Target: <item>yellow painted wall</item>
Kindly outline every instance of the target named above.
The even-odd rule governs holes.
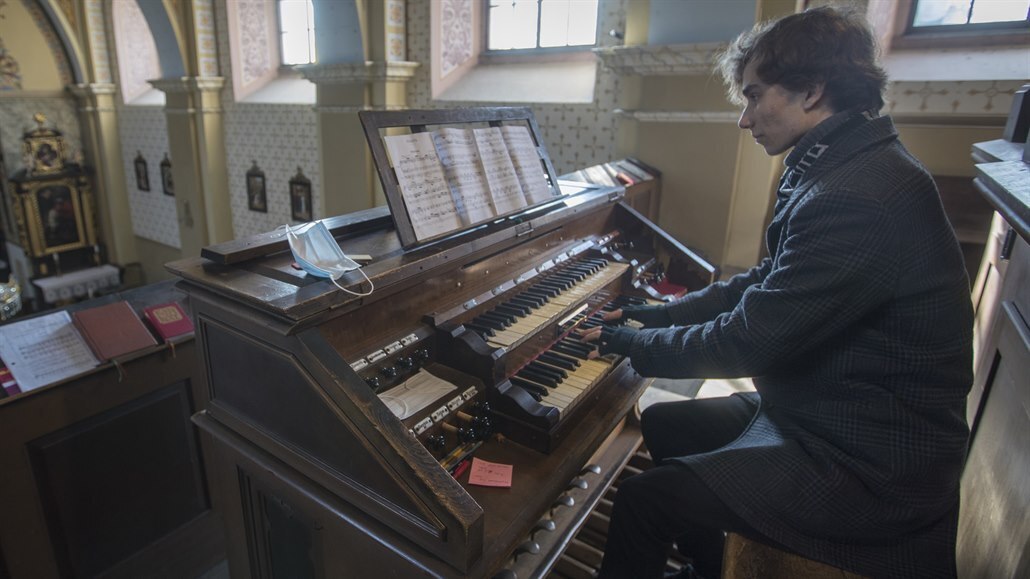
[[[9,55],[17,61],[22,79],[22,91],[59,91],[64,89],[60,76],[57,62],[41,31],[32,17],[21,1],[10,1],[3,5],[2,13],[4,18],[0,19],[0,38]]]
[[[737,149],[738,130],[733,124],[679,123],[641,123],[638,129],[639,139],[638,156],[662,171],[662,196],[659,225],[678,239],[716,263],[721,263],[727,216],[730,210],[731,192]]]
[[[931,174],[946,176],[975,176],[975,169],[971,156],[972,144],[1001,138],[1003,128],[999,126],[995,127],[985,127],[909,125],[900,124],[898,128],[901,141],[927,168]]]

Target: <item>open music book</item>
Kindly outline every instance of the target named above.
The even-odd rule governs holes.
[[[416,237],[420,241],[506,215],[553,198],[532,137],[525,126],[507,125],[499,127],[477,128],[442,128],[436,131],[383,136],[384,144],[395,172],[403,200]]]

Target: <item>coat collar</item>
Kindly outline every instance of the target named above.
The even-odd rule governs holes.
[[[890,117],[878,115],[876,111],[864,111],[857,109],[850,109],[834,115],[822,122],[802,137],[785,159],[784,163],[786,168],[781,178],[778,194],[782,196],[789,196],[804,183],[810,181],[815,175],[823,173],[866,148],[883,141],[897,138],[897,132]]]

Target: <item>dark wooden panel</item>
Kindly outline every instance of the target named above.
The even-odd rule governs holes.
[[[203,513],[208,507],[196,441],[189,425],[190,406],[188,382],[179,382],[98,415],[71,425],[27,444],[38,483],[43,507],[62,575],[93,577]]]
[[[962,481],[962,501],[958,541],[958,568],[960,577],[1030,577],[1030,560],[1027,556],[1030,537],[1030,519],[1026,515],[1030,507],[1030,450],[1026,445],[1030,431],[1030,419],[1026,412],[1030,405],[1030,329],[1022,315],[1010,301],[1003,305],[998,325],[998,340],[985,394],[985,403],[973,437]]]
[[[273,438],[287,443],[297,452],[330,469],[349,486],[371,496],[381,495],[380,501],[396,506],[419,518],[426,518],[425,511],[392,481],[393,473],[384,472],[377,454],[369,447],[364,437],[335,411],[319,391],[320,386],[314,382],[289,354],[279,351],[214,322],[204,321],[207,360],[218,361],[210,367],[212,401],[215,408],[224,408],[267,433]],[[426,527],[436,527],[436,521],[426,521]],[[355,387],[368,389],[362,382]]]

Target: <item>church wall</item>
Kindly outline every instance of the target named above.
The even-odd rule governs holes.
[[[81,150],[81,140],[74,98],[64,92],[65,84],[71,82],[69,67],[56,35],[36,2],[29,0],[9,0],[0,7],[0,74],[0,140],[7,171],[13,173],[24,166],[21,149],[23,132],[34,128],[33,115],[40,111],[65,137],[68,156],[74,159]]]
[[[136,236],[176,249],[181,248],[175,197],[163,192],[160,163],[169,152],[167,125],[163,107],[157,106],[119,106],[119,125],[125,174],[125,181],[129,200],[133,231]],[[142,190],[139,186],[135,172],[135,159],[141,155],[146,162],[149,191]]]
[[[315,219],[329,216],[320,214],[322,191],[319,166],[317,118],[312,104],[275,104],[236,102],[230,80],[234,73],[229,48],[229,19],[227,3],[217,2],[215,6],[220,74],[228,80],[222,92],[224,118],[228,182],[234,236],[238,238],[269,231],[283,224],[292,223],[290,210],[289,181],[300,167],[305,177],[311,180]],[[246,187],[246,174],[255,162],[265,173],[267,213],[249,210]],[[234,5],[240,10],[261,10],[261,3],[243,2]],[[240,18],[241,23],[255,20],[250,18]],[[331,192],[330,194],[346,194],[346,192]]]
[[[532,108],[556,171],[561,174],[614,159],[615,154],[616,128],[619,121],[614,113],[620,80],[617,75],[601,67],[598,71],[593,102],[582,104],[556,104],[522,103]],[[443,108],[473,106],[500,106],[490,102],[451,102],[432,99],[430,76],[431,33],[430,2],[407,2],[408,59],[422,63],[408,87],[409,105],[413,108]],[[602,0],[598,25],[599,35],[598,40],[601,45],[609,45],[616,41],[607,35],[608,30],[624,28],[625,12],[629,0]],[[472,35],[467,35],[467,42],[473,42]],[[462,11],[449,14],[462,15]]]
[[[60,91],[70,79],[68,65],[54,32],[38,4],[32,0],[7,0],[0,8],[0,49],[4,57],[4,80],[0,85],[0,90],[6,90],[13,83],[8,78],[10,64],[14,63],[18,68],[15,90],[32,91]]]

